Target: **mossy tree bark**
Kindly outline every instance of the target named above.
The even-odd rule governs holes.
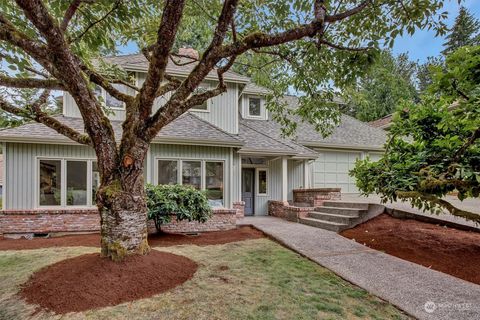
[[[101,252],[102,256],[110,258],[115,261],[123,260],[126,256],[134,254],[147,254],[149,250],[147,238],[147,208],[144,187],[144,161],[148,148],[148,143],[137,143],[126,153],[118,164],[116,170],[111,171],[110,175],[102,175],[102,182],[97,194],[97,205],[99,210],[101,221]],[[101,161],[102,154],[98,154],[99,161]]]

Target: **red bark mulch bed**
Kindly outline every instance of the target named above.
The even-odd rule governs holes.
[[[260,231],[248,226],[244,226],[231,230],[200,233],[199,235],[191,236],[193,235],[171,234],[166,233],[162,234],[155,234],[149,235],[148,239],[150,246],[171,246],[185,244],[192,244],[201,246],[221,244],[252,239],[262,238],[265,235]],[[87,234],[85,235],[76,235],[47,238],[35,238],[31,240],[21,239],[16,240],[8,239],[0,240],[0,250],[17,250],[36,249],[54,247],[71,247],[75,246],[100,247],[100,234]]]
[[[125,262],[117,263],[105,258],[101,258],[99,254],[88,254],[64,260],[49,266],[33,274],[29,281],[22,288],[20,294],[26,301],[59,314],[83,311],[91,309],[115,305],[126,302],[149,297],[169,290],[183,283],[191,278],[197,270],[197,264],[188,258],[169,253],[152,250],[148,255],[128,257]]]
[[[422,222],[410,219],[405,220],[394,218],[385,213],[371,220],[352,229],[346,230],[341,233],[345,237],[352,239],[369,247],[412,262],[434,269],[480,285],[480,233],[460,230]]]

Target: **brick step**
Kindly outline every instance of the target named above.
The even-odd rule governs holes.
[[[336,201],[325,201],[323,204],[324,206],[329,207],[351,208],[357,209],[368,210],[369,204],[367,203],[356,202]]]
[[[357,215],[348,215],[334,214],[315,211],[310,213],[309,212],[308,217],[325,221],[333,222],[343,224],[350,225],[351,221],[351,220],[359,218],[359,216]]]
[[[300,218],[299,221],[300,223],[311,226],[331,231],[338,232],[339,232],[349,227],[347,226],[349,225],[329,221],[325,221],[317,219],[311,218],[305,217],[307,218]]]
[[[368,209],[348,208],[338,207],[320,206],[322,207],[317,207],[313,210],[316,212],[327,213],[340,215],[351,216],[358,216],[367,213]]]

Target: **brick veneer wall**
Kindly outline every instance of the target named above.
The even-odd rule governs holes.
[[[323,202],[330,200],[341,200],[341,188],[313,188],[311,189],[294,189],[293,192],[294,202],[303,203],[308,203],[312,206],[315,207],[323,205]]]
[[[233,208],[237,210],[236,216],[238,217],[236,218],[242,218],[246,215],[244,214],[245,210],[245,202],[243,201],[235,201],[237,202],[233,202]]]
[[[298,207],[290,205],[288,202],[278,201],[268,201],[268,213],[269,215],[285,219],[289,221],[298,222],[299,218],[307,216],[308,212],[313,211],[314,207]]]
[[[0,211],[0,234],[20,234],[43,233],[66,232],[95,232],[100,230],[100,220],[98,211],[94,209],[82,210],[75,210],[70,209],[66,210],[10,210]],[[183,221],[179,222],[173,222],[161,228],[162,230],[170,232],[196,232],[226,230],[236,228],[236,221],[237,209],[214,209],[214,214],[207,222],[203,223]],[[149,226],[153,225],[153,231],[155,228],[153,222],[149,220]]]
[[[271,200],[269,201],[268,202],[268,215],[277,217],[282,218],[286,218],[286,214],[285,209],[290,204],[288,202],[272,200]]]

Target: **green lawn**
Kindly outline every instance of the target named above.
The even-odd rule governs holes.
[[[324,268],[267,239],[259,239],[227,244],[202,247],[187,245],[157,249],[187,256],[199,264],[199,270],[191,280],[171,291],[150,298],[106,308],[80,313],[69,314],[61,319],[233,319],[408,319],[408,317],[391,305],[348,283]],[[22,251],[0,251],[0,319],[27,319],[35,307],[27,305],[16,295],[19,285],[26,281],[32,272],[60,260],[86,253],[97,252],[97,248],[56,248]],[[58,319],[62,318],[49,313],[42,312],[34,315],[34,319]]]

